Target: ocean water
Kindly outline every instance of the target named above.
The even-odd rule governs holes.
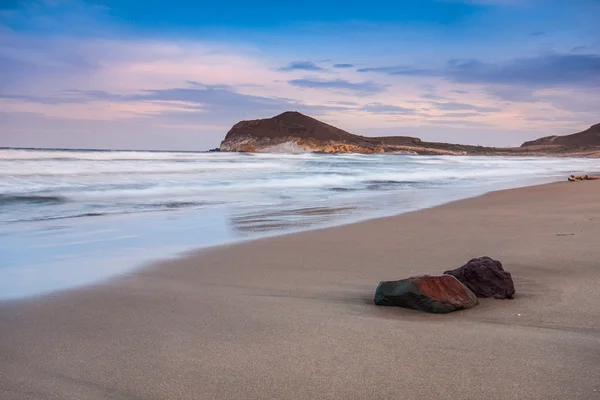
[[[131,271],[149,261],[172,256],[187,250],[295,231],[334,225],[424,208],[501,189],[564,180],[570,173],[586,173],[598,170],[598,161],[593,159],[379,155],[263,154],[109,151],[15,150],[0,150],[0,299],[22,298],[93,283]]]

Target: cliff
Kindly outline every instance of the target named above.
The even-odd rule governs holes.
[[[425,142],[418,138],[406,136],[366,137],[350,133],[297,112],[289,111],[268,119],[242,121],[234,125],[220,144],[219,150],[233,152],[275,152],[298,153],[306,152],[379,154],[383,153],[433,155],[545,155],[600,156],[600,123],[586,131],[566,136],[552,136],[525,143],[519,148],[497,148],[433,142]]]

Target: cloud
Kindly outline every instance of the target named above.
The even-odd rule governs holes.
[[[440,71],[430,70],[426,69],[404,65],[402,66],[374,67],[357,69],[357,71],[362,73],[369,72],[381,73],[389,75],[419,76],[440,76]]]
[[[330,104],[334,104],[350,106],[359,106],[359,104],[355,102],[345,101],[329,101],[326,103]]]
[[[490,107],[483,107],[477,106],[470,104],[455,102],[447,102],[443,103],[437,102],[438,103],[431,103],[437,110],[451,111],[470,110],[479,112],[483,113],[492,112],[497,112],[502,110],[500,108]]]
[[[487,127],[492,126],[491,124],[477,121],[452,120],[435,120],[431,119],[426,121],[431,124],[450,125],[455,125],[474,126],[478,126]]]
[[[314,115],[322,115],[327,112],[348,110],[346,107],[322,105],[311,105],[301,101],[287,98],[258,96],[239,93],[225,85],[205,85],[195,82],[194,88],[175,88],[151,90],[143,90],[133,94],[117,94],[100,91],[67,90],[54,97],[42,96],[0,94],[0,99],[19,100],[42,104],[56,104],[89,103],[97,101],[107,101],[115,103],[144,103],[160,104],[165,113],[173,113],[173,109],[180,111],[184,109],[201,110],[199,118],[213,122],[221,121],[225,118],[229,119],[233,116],[247,115],[268,116],[292,109]],[[160,109],[149,113],[161,113]]]
[[[353,68],[354,66],[354,64],[344,63],[340,63],[342,64],[334,64],[333,67],[336,68],[340,68],[344,69],[349,68]]]
[[[25,95],[13,94],[4,94],[0,93],[0,99],[21,101],[31,103],[35,103],[51,105],[61,104],[76,103],[81,103],[85,99],[79,98],[58,97],[46,96]]]
[[[364,95],[371,95],[381,93],[386,90],[386,86],[371,81],[355,82],[350,82],[346,80],[338,79],[332,80],[310,79],[297,79],[293,80],[289,80],[288,83],[293,86],[304,88],[319,89],[329,90],[330,89],[356,92],[357,94]]]
[[[309,61],[295,61],[297,62],[292,62],[286,66],[277,69],[284,72],[295,71],[299,70],[302,71],[321,71],[325,70],[314,63]]]
[[[493,63],[476,60],[464,60],[456,59],[448,61],[443,67],[435,69],[426,69],[409,66],[395,66],[358,69],[359,72],[372,72],[390,75],[411,76],[438,76],[457,83],[479,84],[532,85],[543,86],[566,85],[587,85],[600,83],[600,54],[565,54],[551,53],[525,58],[517,58],[504,62]]]
[[[535,90],[522,86],[495,86],[487,89],[488,94],[492,96],[505,101],[516,102],[536,102],[540,100],[535,95]]]
[[[546,32],[542,31],[534,31],[529,34],[529,36],[533,37],[537,37],[542,36],[546,34]]]
[[[595,122],[596,123],[600,122],[600,107],[598,106],[600,103],[600,87],[592,88],[574,90],[567,92],[557,92],[543,93],[538,95],[541,101],[551,105],[556,109],[572,113],[577,113],[581,119],[582,114],[587,114],[592,117]]]
[[[600,41],[587,45],[582,45],[576,46],[571,49],[571,52],[595,53],[600,51]]]
[[[414,115],[418,113],[418,109],[407,108],[393,105],[378,103],[370,103],[363,106],[360,110],[366,111],[373,114],[385,114],[408,115]]]
[[[520,84],[552,85],[557,84],[586,84],[592,82],[600,82],[600,56],[593,54],[582,55],[564,54],[549,54],[536,57],[526,58],[518,58],[502,64],[487,63],[474,60],[463,61],[457,60],[449,62],[448,75],[458,82],[473,83]]]
[[[582,121],[581,116],[563,116],[565,115],[557,116],[547,116],[530,115],[522,116],[518,118],[526,121],[533,122],[542,122],[565,123],[572,124],[575,123],[581,123]],[[575,128],[572,130],[576,130]]]
[[[450,99],[446,97],[438,94],[437,92],[437,88],[434,86],[430,84],[424,84],[419,86],[425,91],[425,92],[418,96],[422,99],[431,100],[448,100]]]
[[[445,118],[467,118],[472,117],[483,116],[487,114],[476,112],[458,112],[456,113],[448,113],[441,115],[440,116],[440,117]]]
[[[436,94],[438,93],[431,92],[429,93],[424,93],[419,96],[423,99],[434,100],[446,100],[449,98]]]
[[[200,87],[206,89],[220,89],[224,90],[235,91],[235,90],[231,85],[221,84],[206,85],[196,81],[186,80],[185,83],[186,83],[193,87]]]

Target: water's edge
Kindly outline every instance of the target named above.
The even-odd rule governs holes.
[[[84,290],[102,285],[148,268],[162,268],[165,263],[175,260],[181,260],[195,257],[205,251],[219,249],[225,250],[240,244],[254,242],[272,238],[328,229],[360,224],[365,222],[396,217],[402,215],[443,206],[454,203],[484,196],[490,193],[523,189],[538,186],[559,184],[563,181],[556,180],[540,184],[532,184],[506,188],[489,190],[471,196],[458,198],[427,206],[404,210],[397,212],[390,212],[383,215],[362,215],[355,218],[337,220],[328,224],[315,225],[294,230],[268,232],[258,236],[228,240],[200,246],[190,246],[174,249],[164,248],[152,254],[150,258],[136,261],[132,260],[124,269],[120,269],[112,274],[78,284],[70,284],[65,287],[24,295],[4,297],[0,294],[0,305],[18,302],[37,301],[49,296],[66,295],[72,292]]]

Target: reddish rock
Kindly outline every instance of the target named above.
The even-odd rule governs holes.
[[[478,297],[483,298],[512,299],[515,293],[514,283],[510,273],[505,271],[500,261],[495,260],[489,257],[473,258],[468,263],[461,267],[453,270],[445,271],[444,274],[452,275],[466,286]]]
[[[374,300],[376,305],[387,306],[395,306],[414,309],[432,313],[447,313],[458,310],[470,308],[476,306],[479,302],[475,294],[451,275],[443,275],[441,276],[419,276],[397,281],[389,281],[381,282],[377,288]]]

